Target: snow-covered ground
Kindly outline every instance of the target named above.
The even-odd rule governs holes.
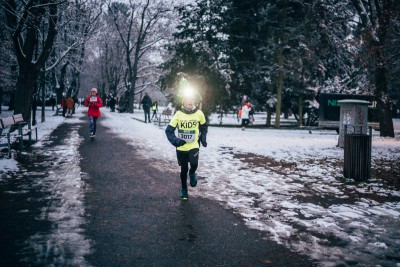
[[[83,227],[85,223],[84,217],[85,211],[84,201],[85,191],[84,175],[79,167],[80,156],[78,150],[82,140],[78,133],[79,126],[77,125],[80,117],[84,116],[83,109],[78,108],[73,118],[65,118],[61,116],[53,116],[55,112],[48,108],[46,112],[46,121],[38,124],[38,131],[39,141],[33,146],[38,148],[32,152],[24,152],[18,157],[13,153],[11,159],[5,158],[0,159],[0,180],[2,187],[8,187],[8,182],[19,185],[12,191],[1,192],[7,195],[27,195],[26,203],[39,203],[38,205],[32,204],[30,209],[23,209],[18,211],[19,214],[24,214],[28,217],[37,214],[34,221],[48,227],[36,232],[25,240],[15,240],[22,249],[19,253],[20,261],[25,264],[43,266],[89,266],[84,257],[91,253],[91,244],[84,234]],[[71,127],[66,136],[59,145],[53,146],[54,139],[50,137],[50,133],[63,123],[70,123]],[[5,111],[0,117],[7,117],[13,114]],[[20,206],[15,202],[14,208]],[[43,202],[47,205],[40,207]]]
[[[226,207],[241,215],[248,226],[265,232],[265,238],[271,239],[318,260],[321,266],[350,265],[355,262],[361,265],[400,266],[400,188],[374,176],[367,183],[357,183],[342,178],[343,150],[336,147],[338,137],[334,131],[315,131],[311,134],[306,130],[247,129],[243,131],[237,128],[209,127],[208,148],[201,148],[198,187],[189,191],[195,202],[195,197],[205,197],[216,200]],[[57,169],[45,174],[25,172],[14,159],[0,159],[0,179],[9,179],[10,170],[21,178],[36,175],[44,175],[37,187],[53,194],[52,205],[43,210],[39,220],[45,218],[55,225],[54,232],[32,236],[26,243],[27,248],[33,249],[41,259],[50,260],[46,263],[85,264],[83,257],[90,252],[90,247],[81,230],[83,208],[82,199],[84,185],[79,167],[72,172],[64,168],[71,165],[78,166],[79,157],[78,148],[81,141],[73,128],[64,143],[50,151],[43,150],[46,155],[58,158]],[[152,160],[156,169],[176,171],[177,198],[180,185],[175,150],[168,142],[164,134],[165,125],[146,124],[137,120],[144,117],[140,110],[133,114],[112,113],[103,107],[104,117],[99,120],[99,127],[106,126],[137,148],[137,153]],[[400,120],[395,120],[396,139],[382,138],[375,132],[373,138],[373,167],[382,170],[388,166],[379,167],[380,162],[387,162],[397,167],[400,160]],[[76,123],[83,114],[78,110],[76,118],[66,119],[60,116],[51,116],[55,113],[48,109],[45,123],[38,123],[41,141],[34,145],[40,149],[53,141],[47,135],[61,123]],[[70,249],[74,245],[81,247],[80,252]],[[72,254],[73,263],[64,257]],[[61,178],[54,171],[65,173]],[[46,165],[46,161],[37,163]],[[58,150],[66,151],[60,154]]]
[[[335,266],[341,263],[350,264],[357,262],[361,265],[400,265],[400,193],[399,189],[373,177],[366,183],[357,183],[342,178],[343,150],[336,147],[338,137],[334,131],[315,131],[311,134],[306,130],[247,129],[243,131],[237,128],[210,127],[208,137],[208,147],[201,150],[198,187],[190,190],[190,194],[217,200],[227,208],[232,209],[241,215],[248,226],[266,232],[265,237],[271,239],[318,260],[322,266]],[[143,157],[155,159],[154,167],[178,172],[174,147],[169,144],[164,133],[165,126],[142,123],[143,115],[140,111],[133,114],[106,113],[107,120],[100,122],[136,147]],[[400,161],[400,138],[380,138],[375,131],[373,138],[373,167],[381,160],[395,164]],[[395,125],[400,126],[397,119]],[[395,131],[400,133],[400,127]],[[179,183],[177,174],[177,187]]]

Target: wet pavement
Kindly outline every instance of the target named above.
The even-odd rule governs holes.
[[[158,159],[143,159],[137,154],[137,150],[125,141],[114,136],[101,125],[101,117],[96,140],[92,142],[88,139],[86,122],[63,124],[44,142],[44,146],[17,158],[21,170],[14,172],[0,172],[0,227],[2,231],[0,239],[0,266],[311,266],[315,264],[308,258],[266,239],[264,233],[246,228],[241,217],[230,210],[225,209],[214,201],[195,196],[187,202],[182,202],[178,199],[180,186],[177,172],[161,171],[151,165]]]

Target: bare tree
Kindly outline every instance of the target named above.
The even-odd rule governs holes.
[[[73,96],[78,94],[80,90],[81,79],[80,78],[83,71],[83,66],[86,53],[86,47],[88,42],[100,29],[98,19],[102,12],[102,7],[97,0],[74,0],[62,13],[60,24],[61,31],[58,36],[55,43],[55,50],[48,67],[46,71],[52,71],[54,77],[52,87],[58,90],[57,98],[58,104],[61,100],[62,94]]]
[[[164,39],[165,33],[163,30],[162,24],[171,10],[163,1],[149,1],[151,0],[135,1],[129,0],[128,4],[124,6],[113,2],[108,2],[109,11],[113,18],[114,23],[125,50],[125,55],[127,71],[127,75],[130,88],[128,106],[128,112],[133,112],[135,91],[138,87],[139,71],[151,67],[149,66],[140,66],[143,61],[144,56],[149,52]],[[140,84],[140,88],[146,87],[146,84]]]
[[[102,22],[103,26],[101,31],[98,35],[96,39],[96,43],[93,44],[93,48],[97,48],[98,53],[99,55],[97,59],[99,63],[101,72],[101,82],[106,89],[106,91],[116,97],[118,91],[121,87],[120,84],[124,78],[125,69],[124,58],[124,47],[118,33],[115,32],[113,27],[114,23],[112,20],[112,16],[104,15]]]
[[[42,100],[44,104],[47,77],[50,76],[53,81],[52,88],[64,88],[58,83],[63,79],[58,79],[57,68],[62,63],[61,70],[66,71],[68,66],[72,67],[71,82],[75,92],[79,90],[79,78],[85,53],[85,44],[97,27],[95,22],[101,13],[101,6],[98,0],[31,0],[27,1],[1,0],[4,8],[10,33],[18,64],[19,70],[16,86],[15,113],[22,113],[25,120],[30,119],[30,112],[32,105],[32,96],[35,89],[35,83],[39,77],[42,93]],[[44,121],[44,107],[42,113],[42,121]],[[56,37],[61,33],[61,38]]]
[[[25,120],[30,119],[30,112],[32,104],[32,97],[34,89],[34,84],[40,71],[44,66],[52,50],[57,31],[58,13],[60,2],[56,0],[30,0],[25,2],[21,2],[13,0],[3,0],[3,4],[6,12],[8,26],[12,32],[12,40],[19,68],[19,72],[17,80],[15,104],[15,113],[22,113]],[[45,39],[43,47],[39,47],[38,40],[38,34],[39,28],[43,21],[44,23],[47,35]]]

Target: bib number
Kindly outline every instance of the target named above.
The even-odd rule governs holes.
[[[187,142],[194,142],[196,137],[196,133],[195,131],[183,130],[179,130],[178,133],[178,137],[183,140]]]
[[[93,96],[91,97],[90,98],[90,102],[97,102],[97,96]]]

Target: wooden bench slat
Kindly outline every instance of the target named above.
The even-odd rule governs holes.
[[[172,114],[172,110],[164,110],[162,113],[162,115],[171,116]]]
[[[9,127],[14,124],[14,120],[13,117],[6,117],[8,118],[4,118],[0,121],[2,121],[2,128],[4,129],[8,127]]]
[[[22,114],[15,114],[17,115],[13,115],[13,118],[15,123],[22,122],[24,121],[23,118]]]

